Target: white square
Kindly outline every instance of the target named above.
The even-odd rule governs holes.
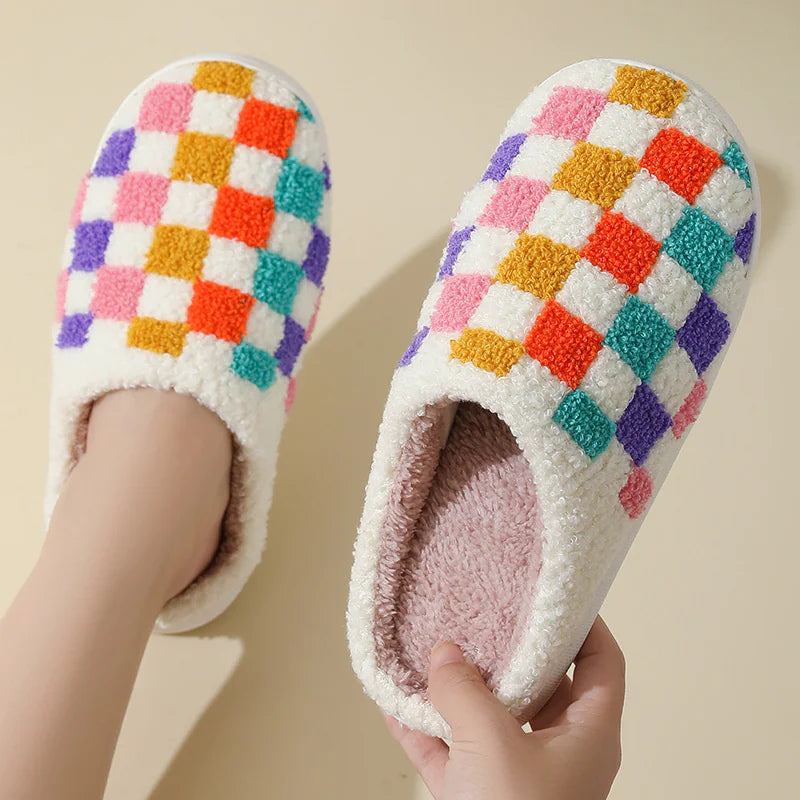
[[[658,364],[649,381],[651,387],[670,416],[674,416],[680,408],[692,389],[698,377],[697,373],[686,351],[675,342],[670,349]]]
[[[670,119],[670,124],[686,134],[694,137],[707,146],[721,154],[732,140],[720,118],[690,89],[684,96],[682,101],[673,112]]]
[[[67,269],[71,264],[74,257],[75,237],[75,233],[74,229],[69,229],[65,237],[61,260],[62,268]]]
[[[435,281],[430,288],[423,302],[420,313],[417,326],[417,331],[431,324],[431,318],[434,310],[442,293],[445,280]]]
[[[76,271],[68,273],[65,301],[65,314],[86,313],[89,309],[93,293],[93,287],[95,282],[96,276],[95,272]]]
[[[619,283],[612,274],[595,266],[585,259],[581,259],[570,273],[563,287],[556,295],[555,299],[573,315],[579,317],[601,334],[605,335],[625,303],[627,292],[627,287]]]
[[[106,264],[113,266],[129,266],[138,267],[143,266],[153,241],[154,233],[154,228],[142,223],[115,223],[106,249],[105,260]]]
[[[217,195],[217,188],[209,184],[194,183],[186,181],[173,181],[169,184],[167,199],[162,212],[161,223],[179,225],[202,230],[206,230],[210,224]]]
[[[297,109],[299,104],[296,95],[277,77],[268,73],[256,72],[252,80],[251,92],[254,97],[260,100],[291,109]]]
[[[268,197],[273,196],[283,162],[280,158],[269,152],[237,143],[235,147],[229,175],[229,183],[236,188],[242,189],[252,194]]]
[[[193,291],[193,283],[177,278],[155,274],[147,274],[139,300],[136,315],[171,322],[185,322],[188,308],[191,302]]]
[[[753,193],[741,177],[727,165],[723,165],[713,172],[700,194],[694,200],[709,216],[720,224],[729,234],[734,235],[747,221],[753,212]]]
[[[638,226],[659,242],[664,240],[677,222],[687,205],[685,200],[669,188],[669,186],[643,170],[640,170],[614,205],[613,211],[621,214]]]
[[[733,323],[739,318],[747,293],[746,268],[744,263],[737,255],[728,263],[709,294],[711,298]]]
[[[304,262],[307,250],[313,236],[313,230],[311,224],[290,214],[278,211],[275,215],[269,240],[269,249],[288,259],[300,265]]]
[[[258,301],[252,307],[247,320],[246,339],[255,346],[270,353],[274,354],[278,347],[284,335],[284,323],[285,317],[272,309],[268,304]]]
[[[629,404],[640,381],[628,364],[611,347],[603,346],[582,379],[580,388],[594,400],[606,416],[613,421],[617,422]]]
[[[508,174],[523,176],[530,179],[540,180],[550,184],[554,176],[561,166],[572,154],[574,147],[574,142],[544,134],[531,134],[522,145],[517,155],[512,162]]]
[[[653,306],[670,324],[676,330],[681,327],[699,299],[702,288],[687,271],[663,252],[658,257],[651,271],[638,288],[638,297]]]
[[[503,136],[503,140],[520,133],[528,134],[531,128],[533,119],[540,113],[549,97],[549,92],[538,87],[525,98],[515,110],[506,125]]]
[[[226,94],[214,93],[198,89],[194,94],[190,116],[186,130],[233,138],[238,124],[239,115],[244,103],[243,99]]]
[[[468,327],[489,329],[508,339],[522,341],[530,328],[535,317],[544,305],[542,301],[529,292],[523,291],[514,286],[501,283],[493,283],[489,288],[468,322]]]
[[[480,274],[494,276],[498,265],[509,253],[513,248],[518,236],[517,232],[493,228],[477,228],[472,234],[470,238],[463,246],[453,266],[453,274]]]
[[[552,374],[549,369],[526,353],[519,360],[511,369],[504,380],[509,390],[524,403],[525,413],[530,422],[538,426],[544,425],[551,421],[553,413],[569,390],[569,386]]]
[[[118,187],[118,179],[114,177],[90,177],[87,182],[86,193],[79,219],[83,222],[95,220],[112,220],[114,213],[114,203]]]
[[[576,63],[561,70],[543,82],[542,87],[567,86],[576,86],[580,88],[593,89],[606,94],[610,91],[616,79],[617,70],[619,65],[610,59],[598,58]]]
[[[483,212],[494,193],[498,184],[495,180],[486,180],[477,184],[464,195],[458,212],[453,222],[454,229],[458,229],[474,225]]]
[[[604,209],[586,200],[577,198],[568,192],[557,190],[551,190],[540,203],[527,229],[529,234],[542,234],[556,241],[580,250],[587,242],[590,235],[594,230],[602,215]]]
[[[666,121],[654,116],[643,110],[636,110],[629,106],[614,102],[609,102],[604,107],[587,137],[587,141],[598,146],[616,150],[639,160],[644,154],[649,144],[661,128],[665,126]]]
[[[305,329],[307,328],[312,318],[320,296],[320,289],[312,282],[303,277],[300,282],[297,291],[291,313],[292,318]]]
[[[209,249],[203,264],[203,278],[217,283],[237,289],[248,294],[252,294],[254,285],[254,276],[258,263],[258,255],[256,250],[241,242],[235,240],[211,235],[209,239]]]
[[[290,152],[292,157],[298,161],[318,171],[323,169],[325,156],[323,139],[318,124],[301,115],[296,124],[295,133]]]
[[[129,159],[129,170],[143,172],[170,177],[177,147],[178,135],[163,132],[143,131],[137,131],[136,140]]]

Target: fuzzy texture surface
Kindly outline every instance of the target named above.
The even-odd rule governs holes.
[[[380,430],[356,545],[348,613],[349,640],[354,667],[369,693],[383,709],[411,727],[444,737],[448,727],[427,701],[423,669],[435,638],[453,638],[474,654],[502,702],[519,717],[529,716],[546,701],[578,650],[631,543],[709,389],[740,316],[760,229],[758,181],[740,134],[724,110],[702,90],[670,73],[643,65],[600,59],[569,66],[537,87],[513,114],[479,183],[464,197],[414,336],[395,373]],[[528,506],[537,518],[498,540],[488,508],[511,514]],[[433,430],[447,431],[445,408],[462,403],[440,460]],[[483,433],[491,420],[510,433],[515,447],[497,430],[490,442]],[[542,549],[537,579],[521,565],[536,562],[530,542]],[[475,450],[483,448],[493,467],[484,473]],[[467,505],[472,486],[481,484],[480,501]]]
[[[73,207],[58,286],[54,342],[49,475],[45,509],[48,522],[63,483],[81,452],[85,420],[94,400],[113,389],[146,386],[189,394],[219,415],[234,435],[235,451],[231,498],[218,554],[206,572],[164,608],[156,629],[172,633],[196,627],[218,615],[234,600],[259,560],[264,543],[280,434],[294,394],[294,378],[318,308],[329,251],[329,177],[324,132],[293,84],[267,66],[256,62],[187,60],[167,67],[144,82],[124,102],[111,121]]]

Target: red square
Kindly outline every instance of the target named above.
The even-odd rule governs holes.
[[[637,291],[639,285],[649,273],[657,258],[661,246],[659,242],[619,213],[605,212],[589,239],[581,255],[598,267],[611,273],[620,283],[625,284],[633,294]]]
[[[528,354],[548,368],[557,377],[569,385],[572,389],[576,389],[584,375],[600,350],[603,339],[602,335],[580,319],[570,314],[567,310],[554,300],[548,300],[533,325],[526,338],[524,345]]]
[[[641,161],[641,166],[657,178],[669,185],[671,189],[692,204],[714,170],[722,164],[720,157],[715,151],[694,138],[683,133],[675,128],[666,128],[657,134],[648,147]]]
[[[187,313],[187,323],[190,330],[213,335],[221,339],[237,343],[241,340],[245,332],[249,312],[255,302],[255,298],[236,289],[208,281],[197,281],[194,285],[193,297]]]
[[[270,232],[275,213],[273,199],[251,194],[243,190],[226,185],[219,189],[208,232],[215,235],[232,239],[237,239],[252,247],[265,247]]]
[[[296,123],[299,115],[298,111],[269,103],[250,97],[241,110],[234,138],[239,143],[268,151],[282,158],[286,158],[294,138]]]

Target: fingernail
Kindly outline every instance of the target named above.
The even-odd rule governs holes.
[[[461,649],[454,643],[447,641],[440,641],[433,649],[430,662],[431,669],[438,669],[446,664],[462,662],[465,660]]]

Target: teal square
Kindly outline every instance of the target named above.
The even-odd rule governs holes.
[[[308,221],[314,223],[319,215],[323,199],[325,176],[312,168],[302,164],[292,157],[288,157],[284,161],[274,194],[275,206],[277,210],[286,212]]]
[[[726,149],[721,155],[722,160],[739,175],[748,187],[751,187],[751,178],[748,165],[744,155],[736,142],[732,141]]]
[[[663,244],[663,251],[681,265],[693,276],[706,292],[710,292],[727,263],[731,261],[734,255],[734,237],[727,233],[722,226],[695,207],[689,206],[684,211],[681,217]]]
[[[258,264],[254,277],[254,286],[253,295],[259,300],[268,304],[276,311],[281,314],[287,315],[291,313],[300,282],[304,274],[302,267],[276,253],[265,250],[258,250]]]
[[[314,121],[314,117],[312,113],[307,105],[303,100],[298,98],[298,111],[301,116],[311,121]]]
[[[616,431],[616,426],[586,393],[579,389],[571,392],[564,397],[552,417],[573,439],[592,460],[606,450]]]
[[[651,306],[634,295],[628,299],[607,334],[604,343],[616,350],[642,381],[648,381],[658,364],[670,348],[676,334],[667,321]]]
[[[274,383],[276,375],[277,359],[269,353],[254,346],[246,341],[242,341],[235,348],[233,352],[232,370],[241,377],[256,385],[259,389],[264,390]]]

